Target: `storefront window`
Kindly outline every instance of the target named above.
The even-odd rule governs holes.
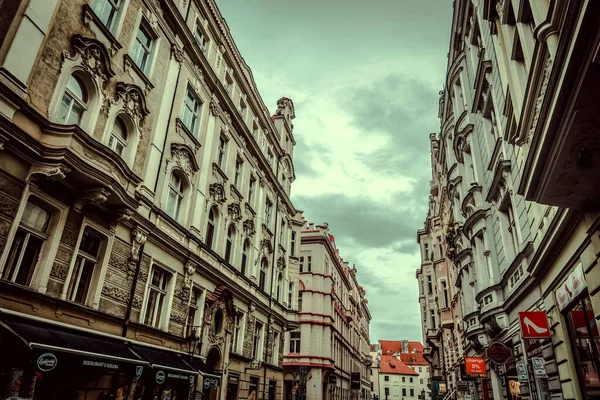
[[[584,291],[584,294],[572,304],[569,308],[565,309],[565,318],[569,327],[569,335],[577,368],[580,385],[588,400],[595,399],[600,399],[600,378],[599,380],[600,360],[599,350],[600,344],[600,337],[598,329],[594,319],[594,314],[588,293]]]

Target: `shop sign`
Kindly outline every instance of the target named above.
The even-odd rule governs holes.
[[[461,363],[459,366],[460,370],[460,379],[464,381],[477,381],[478,379],[478,377],[469,375],[466,373],[466,367],[465,363]]]
[[[261,363],[259,360],[255,359],[253,359],[249,364],[249,369],[256,370],[260,369],[261,367]]]
[[[195,376],[193,375],[191,375],[189,376],[190,388],[193,388],[195,383]]]
[[[587,338],[589,337],[586,320],[588,324],[591,323],[592,327],[591,332],[593,337],[598,338],[600,335],[598,328],[595,322],[594,316],[592,311],[588,311],[585,315],[583,310],[574,310],[570,312],[577,337],[582,337]]]
[[[494,342],[487,348],[486,352],[486,356],[489,360],[498,365],[504,365],[508,361],[512,354],[510,349],[502,343],[498,342]]]
[[[155,377],[156,383],[160,384],[164,383],[164,382],[166,378],[165,372],[161,370],[160,370],[156,372]]]
[[[187,380],[189,379],[189,375],[185,375],[176,373],[167,372],[167,378],[174,379]]]
[[[522,363],[517,363],[516,366],[517,374],[517,378],[519,382],[524,383],[528,382],[528,369],[526,364]]]
[[[441,393],[445,393],[447,392],[446,383],[444,382],[440,382],[439,385],[439,392]]]
[[[330,375],[328,380],[329,384],[334,385],[338,384],[337,383],[337,376],[335,375]]]
[[[548,377],[545,370],[545,360],[541,357],[535,357],[531,359],[532,363],[534,377],[537,378],[543,379],[547,379]]]
[[[466,373],[469,375],[481,376],[486,377],[486,364],[484,359],[482,358],[466,357],[465,360],[466,369]]]
[[[457,388],[458,392],[467,393],[469,392],[469,386],[468,382],[464,381],[458,381],[457,384]]]
[[[351,375],[351,390],[357,390],[361,388],[361,379],[360,372],[352,372]]]
[[[144,367],[142,366],[136,366],[136,380],[139,380],[141,377],[143,373]]]
[[[523,339],[523,340],[525,347],[526,354],[528,359],[530,359],[533,357],[538,356],[542,354],[542,344],[540,339]]]
[[[82,363],[83,366],[110,369],[117,370],[119,369],[119,365],[113,362],[104,361],[90,360],[83,360]]]
[[[237,375],[229,375],[228,380],[228,384],[233,385],[238,385],[239,383],[239,376]]]
[[[462,399],[467,400],[472,400],[472,395],[468,394],[470,395],[464,395],[464,398]]]
[[[546,313],[542,311],[533,311],[529,312],[519,312],[520,325],[521,329],[521,336],[524,338],[550,338],[551,334]]]
[[[560,310],[564,310],[579,294],[581,294],[586,287],[586,281],[582,265],[580,262],[577,267],[573,270],[566,280],[555,292],[555,296]]]
[[[203,380],[203,385],[205,389],[208,389],[212,387],[216,387],[215,388],[219,386],[219,378],[215,377],[213,377],[205,376]]]
[[[56,356],[52,353],[43,353],[38,357],[37,362],[37,366],[40,371],[47,372],[53,370],[57,365],[58,361]]]

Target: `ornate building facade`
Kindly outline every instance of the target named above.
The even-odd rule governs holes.
[[[461,397],[455,381],[466,377],[460,367],[465,356],[485,356],[491,343],[502,343],[512,355],[500,366],[487,359],[487,376],[468,385],[470,394],[480,399],[511,397],[510,379],[516,379],[516,366],[534,357],[542,357],[547,377],[521,383],[519,395],[564,398],[588,399],[597,396],[599,366],[596,319],[600,312],[598,252],[598,189],[593,153],[599,125],[597,113],[598,53],[600,46],[599,3],[584,1],[507,0],[463,0],[455,2],[446,82],[439,101],[441,132],[431,136],[432,162],[434,182],[425,227],[417,234],[422,253],[422,265],[416,273],[419,279],[424,332],[433,369],[442,373],[432,378],[448,385],[447,393]],[[464,351],[454,356],[444,340],[435,340],[436,330],[444,327],[439,303],[445,301],[436,282],[431,291],[428,281],[438,279],[426,253],[440,243],[439,257],[445,259],[451,284],[449,291],[457,293],[462,315],[454,320],[453,335],[457,335]],[[552,338],[536,341],[522,340],[518,312],[545,311],[550,323]],[[454,378],[444,378],[449,368],[453,370]]]
[[[300,250],[298,254],[299,276],[298,308],[300,328],[290,332],[284,357],[284,367],[286,394],[298,395],[305,399],[337,399],[341,400],[356,399],[371,399],[370,369],[372,361],[370,353],[369,326],[371,318],[365,291],[357,280],[357,270],[341,257],[333,236],[329,231],[328,224],[316,225],[301,220]]]
[[[299,249],[300,228],[291,222],[297,213],[289,198],[294,175],[293,101],[282,97],[271,116],[214,0],[20,0],[0,3],[3,19],[0,29],[0,287],[0,392],[9,397],[48,399],[65,396],[79,399],[100,395],[133,398],[184,398],[194,395],[212,399],[260,398],[281,399],[283,388],[283,356],[286,331],[297,327],[297,266],[289,260]]]

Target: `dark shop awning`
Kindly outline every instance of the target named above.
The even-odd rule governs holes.
[[[154,369],[164,369],[186,374],[190,374],[197,375],[197,371],[196,371],[180,357],[180,353],[164,349],[159,349],[135,344],[131,346],[134,352],[139,355],[150,363]],[[177,375],[172,377],[177,378]]]
[[[221,378],[220,373],[216,372],[205,363],[200,357],[194,356],[191,360],[187,361],[194,369],[201,373],[201,375],[219,379]]]
[[[129,348],[125,340],[114,339],[77,330],[59,327],[54,325],[18,319],[5,319],[0,322],[8,331],[15,334],[32,349],[45,351],[66,353],[90,357],[94,359],[104,359],[129,363],[133,363],[137,365],[147,365],[148,363],[133,353]],[[90,360],[87,365],[94,366],[98,365],[89,364],[95,362]]]

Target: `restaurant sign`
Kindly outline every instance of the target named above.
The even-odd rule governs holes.
[[[555,295],[558,306],[561,311],[571,304],[574,299],[585,290],[586,286],[585,274],[581,263],[579,263],[577,267],[572,271],[563,284],[555,291]]]
[[[494,342],[487,348],[486,353],[487,358],[494,363],[498,365],[504,365],[509,359],[512,355],[511,351],[508,347],[503,344],[499,342]]]

